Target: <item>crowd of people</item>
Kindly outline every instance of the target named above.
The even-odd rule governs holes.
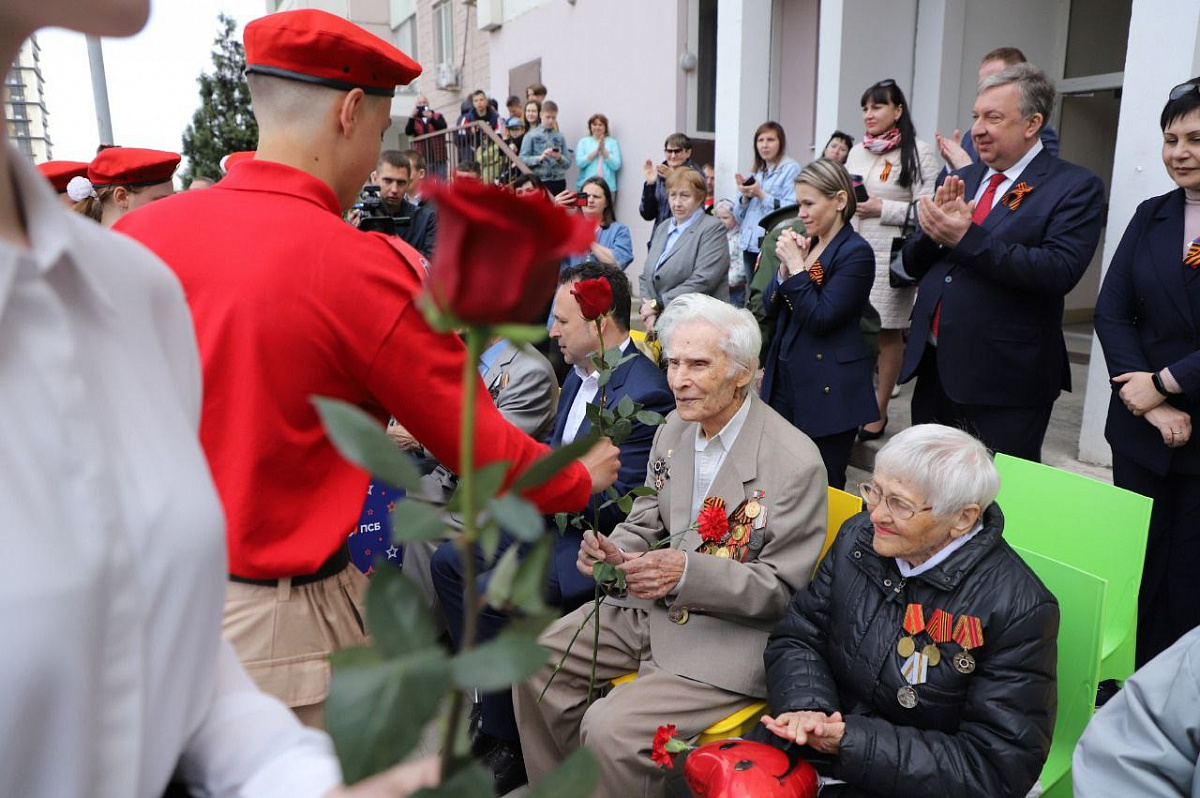
[[[368,576],[353,564],[345,530],[372,488],[327,440],[309,397],[331,395],[370,409],[399,447],[417,456],[431,495],[450,500],[460,460],[462,341],[435,331],[413,307],[437,252],[438,209],[422,189],[430,179],[500,182],[596,221],[591,247],[562,261],[552,302],[542,313],[549,340],[541,349],[494,337],[481,356],[474,459],[519,472],[548,451],[589,434],[592,405],[644,407],[618,446],[605,439],[528,496],[543,514],[586,511],[597,527],[557,532],[543,592],[563,615],[541,635],[552,664],[512,690],[481,695],[471,728],[473,753],[491,768],[498,796],[545,775],[582,744],[600,763],[599,796],[688,794],[649,757],[656,726],[670,722],[687,739],[755,699],[769,709],[751,734],[817,766],[827,795],[1027,795],[1045,763],[1055,729],[1058,602],[1006,542],[994,452],[1038,461],[1054,401],[1071,383],[1061,329],[1064,301],[1095,253],[1105,215],[1105,186],[1094,173],[1057,157],[1053,83],[1013,47],[983,57],[970,131],[920,140],[905,93],[892,78],[865,87],[861,140],[837,130],[815,160],[801,166],[778,122],[761,123],[734,198],[714,198],[712,166],[696,164],[687,135],[667,135],[662,162],[644,161],[639,214],[654,223],[636,297],[628,274],[635,242],[614,211],[623,155],[605,114],[593,114],[572,151],[543,85],[499,104],[474,91],[454,128],[419,94],[406,130],[414,148],[379,152],[395,89],[421,73],[410,57],[347,21],[317,10],[272,13],[245,28],[247,79],[261,136],[255,152],[230,154],[224,174],[173,197],[179,154],[129,147],[105,147],[90,161],[41,164],[41,178],[9,149],[0,161],[0,333],[11,345],[1,363],[0,524],[52,533],[13,537],[0,614],[15,640],[3,670],[18,689],[0,705],[0,793],[27,796],[171,794],[173,788],[243,795],[407,795],[438,780],[437,761],[418,759],[346,788],[323,723],[331,653],[370,641],[363,603]],[[1142,203],[1117,248],[1096,304],[1096,329],[1114,385],[1106,432],[1114,452],[1114,483],[1154,499],[1138,613],[1137,676],[1097,715],[1075,755],[1076,782],[1099,794],[1173,794],[1195,783],[1199,698],[1192,677],[1200,616],[1189,579],[1200,563],[1193,510],[1200,498],[1200,444],[1192,439],[1192,398],[1200,393],[1200,78],[1173,88],[1162,111],[1163,163],[1178,189]],[[462,645],[465,573],[488,580],[494,557],[465,568],[458,545],[437,540],[402,551],[403,572],[418,585],[450,648]],[[57,24],[92,34],[133,33],[146,20],[145,2],[0,4],[5,55],[37,28]],[[853,441],[883,437],[896,384],[913,381],[912,426],[888,438],[860,490],[866,510],[847,521],[824,557],[828,487],[843,488]],[[574,290],[583,280],[607,283],[613,309],[593,324]],[[625,593],[590,609],[598,562],[624,572]],[[513,618],[490,607],[479,621],[480,640],[497,636]],[[588,355],[616,347],[625,359],[602,379]],[[652,485],[627,511],[605,497]],[[72,564],[50,576],[27,565],[48,556]],[[621,681],[596,703],[588,699],[595,678]],[[1180,671],[1187,688],[1164,699]]]

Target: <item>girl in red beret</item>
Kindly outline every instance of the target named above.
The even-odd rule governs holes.
[[[126,213],[174,193],[173,175],[181,159],[180,154],[150,149],[118,147],[110,147],[100,151],[88,167],[87,178],[75,178],[67,185],[67,193],[75,203],[73,209],[99,222],[105,227],[110,227]]]

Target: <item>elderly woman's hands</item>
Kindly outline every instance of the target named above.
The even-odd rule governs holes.
[[[832,755],[839,753],[841,741],[845,731],[845,725],[841,712],[835,712],[829,715],[814,710],[783,713],[775,717],[765,716],[761,719],[764,726],[775,735],[787,740],[793,741],[800,745],[807,745],[823,753]]]

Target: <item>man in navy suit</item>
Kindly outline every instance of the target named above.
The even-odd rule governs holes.
[[[616,368],[603,390],[604,406],[613,410],[626,395],[647,410],[666,416],[674,409],[674,399],[662,370],[634,348],[630,338],[631,293],[628,279],[618,267],[591,262],[565,269],[554,299],[551,336],[572,368],[564,383],[549,444],[557,448],[589,433],[590,425],[585,414],[587,405],[600,403],[601,391],[587,355],[619,346],[624,353],[636,355]],[[476,750],[492,766],[497,794],[503,794],[525,782],[510,691],[505,691],[483,696]],[[556,542],[545,589],[546,602],[571,610],[593,597],[594,583],[575,568],[583,533],[569,526],[561,536],[555,528]],[[447,626],[456,646],[461,638],[463,610],[462,571],[457,548],[451,542],[438,548],[430,564],[432,579],[446,617]],[[620,444],[620,471],[613,488],[622,495],[646,482],[647,462],[657,428],[634,421],[631,432]],[[575,281],[599,278],[607,279],[613,290],[614,312],[602,321],[603,338],[598,340],[594,323],[584,319],[571,289]],[[479,620],[479,640],[494,637],[507,623],[508,616],[488,607]],[[599,531],[607,536],[624,518],[624,513],[614,504],[599,510]],[[597,507],[608,500],[603,494],[596,494],[582,514],[591,522]],[[479,578],[485,585],[490,573],[483,572]]]
[[[982,81],[974,110],[973,140],[981,161],[948,175],[931,198],[922,198],[917,205],[922,233],[904,247],[904,269],[920,282],[900,382],[918,378],[912,401],[912,423],[941,423],[966,429],[994,450],[1038,462],[1053,403],[1062,389],[1071,390],[1070,373],[1061,327],[1065,296],[1082,277],[1098,244],[1105,209],[1105,187],[1096,174],[1051,155],[1038,137],[1055,99],[1054,85],[1040,70],[1028,64],[1016,64]]]

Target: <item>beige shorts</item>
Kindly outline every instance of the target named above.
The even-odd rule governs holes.
[[[365,630],[365,597],[368,579],[351,563],[340,572],[320,581],[293,587],[290,579],[281,579],[278,586],[262,586],[229,581],[227,589],[223,628],[224,635],[231,643],[249,675],[264,691],[277,697],[311,725],[320,725],[321,711],[329,690],[330,674],[329,655],[334,651],[371,642]]]

